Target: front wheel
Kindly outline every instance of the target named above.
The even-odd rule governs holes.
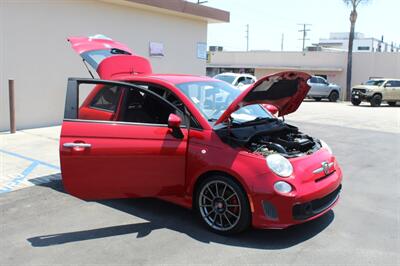
[[[356,106],[360,105],[361,101],[360,99],[351,98],[351,103]]]
[[[371,106],[374,107],[379,107],[381,104],[382,100],[382,96],[378,94],[377,94],[373,95],[373,96],[370,101]]]
[[[249,227],[251,220],[251,216],[248,199],[242,188],[230,178],[219,175],[215,175],[207,178],[200,183],[196,197],[196,208],[199,215],[203,222],[214,232],[225,235],[238,233],[243,231]]]
[[[332,91],[328,97],[329,101],[331,102],[335,102],[339,99],[339,95],[337,91]]]

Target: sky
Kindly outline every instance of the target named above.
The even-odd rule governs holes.
[[[280,51],[282,34],[284,34],[284,51],[300,51],[302,47],[302,33],[297,31],[302,27],[296,24],[303,23],[312,24],[308,26],[310,30],[307,37],[311,40],[306,41],[306,46],[318,42],[320,38],[329,38],[329,32],[348,32],[350,27],[349,17],[350,8],[345,5],[342,0],[225,0],[209,0],[204,5],[225,10],[230,12],[230,23],[209,24],[208,31],[208,45],[214,45],[223,46],[225,50],[235,51],[246,50],[246,24],[249,24],[249,50],[269,50]],[[358,18],[356,24],[356,31],[364,33],[366,37],[380,38],[383,34],[385,42],[400,44],[400,0],[370,0],[369,2],[358,7]],[[197,0],[189,0],[193,3]]]

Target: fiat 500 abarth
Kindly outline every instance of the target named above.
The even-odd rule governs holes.
[[[156,197],[195,210],[205,224],[213,231],[226,234],[240,232],[252,225],[257,228],[283,228],[314,219],[329,211],[338,200],[341,188],[342,172],[331,150],[325,142],[300,132],[297,127],[287,124],[280,117],[295,111],[309,91],[308,74],[300,72],[283,72],[263,77],[243,92],[222,81],[206,77],[178,75],[153,74],[148,60],[135,54],[126,46],[107,38],[97,36],[90,38],[77,37],[68,39],[74,48],[97,72],[100,79],[69,78],[68,83],[65,112],[60,141],[60,156],[63,185],[70,194],[85,200],[95,200],[117,198]]]

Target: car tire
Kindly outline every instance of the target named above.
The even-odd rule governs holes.
[[[361,101],[360,99],[351,98],[351,103],[355,106],[356,106],[360,105]]]
[[[378,94],[374,94],[376,95],[373,95],[370,101],[371,106],[374,107],[379,107],[381,104],[382,100],[382,96]]]
[[[389,101],[391,102],[387,102],[389,106],[396,106],[396,102],[394,101]]]
[[[321,97],[313,97],[314,100],[318,102],[321,101]]]
[[[331,102],[335,102],[339,99],[339,95],[337,91],[332,91],[328,97],[329,101]]]
[[[247,229],[251,222],[251,214],[248,199],[245,192],[242,187],[233,180],[233,179],[223,175],[213,175],[203,179],[196,190],[195,203],[195,207],[198,215],[205,225],[213,232],[224,235],[230,235],[239,233]]]

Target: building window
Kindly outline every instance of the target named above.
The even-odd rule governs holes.
[[[360,51],[369,51],[370,49],[370,47],[368,46],[358,46],[357,50],[358,49]]]

